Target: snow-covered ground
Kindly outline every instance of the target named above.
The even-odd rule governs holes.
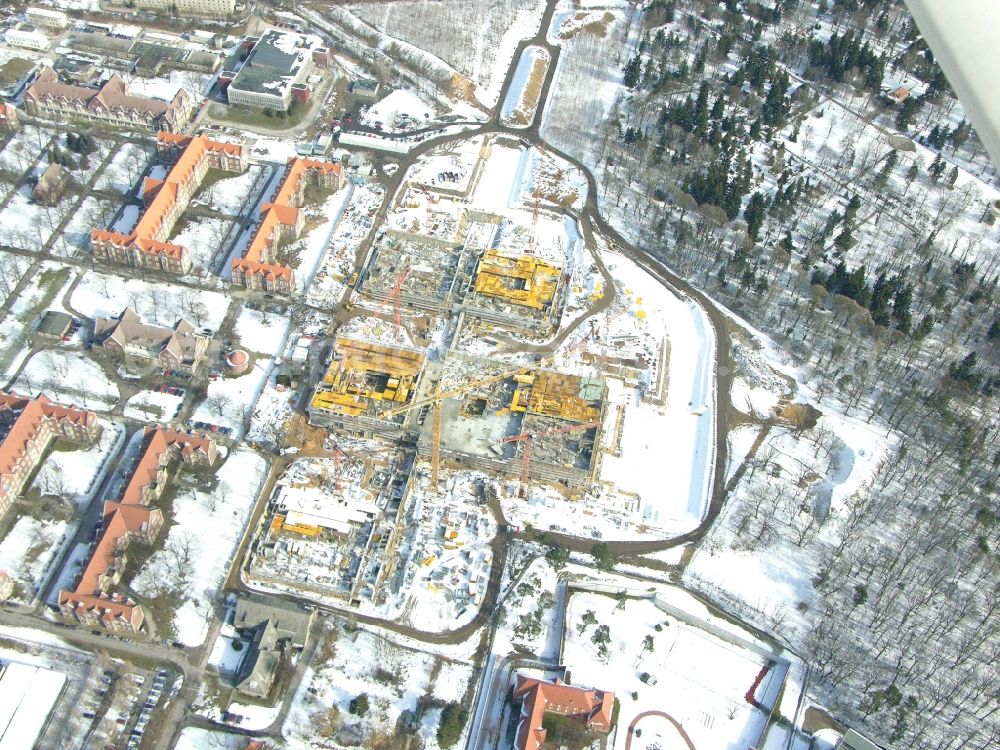
[[[193,202],[205,202],[221,213],[231,216],[235,216],[239,214],[248,198],[254,185],[263,173],[264,168],[259,165],[250,165],[244,173],[219,180]]]
[[[620,706],[614,749],[620,750],[629,745],[637,746],[632,732],[626,731],[638,716],[648,711],[666,712],[684,727],[696,748],[731,748],[752,746],[766,724],[768,712],[747,702],[748,691],[768,709],[777,697],[783,681],[767,657],[729,642],[669,615],[649,601],[627,599],[622,607],[613,596],[578,591],[570,598],[566,621],[566,635],[562,662],[570,667],[574,684],[614,691]],[[682,747],[676,728],[664,718],[653,716],[640,719],[634,726],[642,732],[639,748]],[[656,685],[645,684],[639,677],[644,672],[656,677]],[[755,682],[762,671],[766,675],[754,691]]]
[[[177,639],[188,646],[200,646],[207,635],[213,600],[227,570],[234,550],[267,473],[267,464],[264,458],[246,448],[231,453],[215,476],[216,484],[208,491],[199,486],[185,489],[182,481],[173,502],[173,524],[167,534],[164,547],[149,559],[131,584],[139,594],[160,591],[164,582],[182,593],[183,602],[173,616],[172,627]]]
[[[206,398],[198,404],[193,413],[192,419],[231,428],[239,435],[242,431],[244,424],[248,422],[260,394],[263,390],[274,364],[274,359],[257,358],[246,374],[234,377],[226,375],[208,383]]]
[[[48,308],[58,309],[67,288],[73,283],[74,271],[49,261],[44,261],[12,304],[9,314],[0,321],[0,360],[3,364],[5,380],[11,379],[31,351],[30,342],[38,317]]]
[[[413,91],[406,89],[397,89],[369,107],[360,119],[363,123],[370,126],[378,122],[387,133],[408,129],[419,129],[425,127],[433,121],[434,107],[426,103]],[[407,127],[401,127],[404,123]]]
[[[243,349],[265,355],[281,355],[287,339],[290,323],[290,319],[283,313],[269,313],[251,309],[244,306],[240,311],[235,323],[235,334],[239,339],[239,346]]]
[[[65,521],[42,521],[29,516],[23,516],[18,518],[11,529],[0,543],[0,571],[6,571],[20,589],[19,598],[29,602],[33,599],[37,589],[42,583],[49,567],[57,556],[61,548],[60,544],[68,525]]]
[[[217,331],[225,315],[229,302],[226,296],[220,293],[173,286],[164,282],[150,283],[137,279],[124,279],[116,275],[94,272],[87,272],[71,296],[71,305],[83,315],[90,318],[103,317],[117,317],[126,306],[131,306],[145,322],[171,327],[182,317],[197,327],[207,327]]]
[[[335,637],[337,641],[319,652],[333,655],[325,659],[317,659],[307,669],[282,729],[288,750],[303,750],[316,747],[317,735],[330,727],[339,744],[369,746],[376,737],[395,731],[396,723],[403,711],[416,712],[418,699],[428,694],[436,694],[443,679],[452,681],[442,687],[449,696],[464,693],[462,681],[469,678],[462,666],[450,669],[431,654],[402,647],[365,629],[352,632],[341,631],[337,637],[326,633],[327,638]],[[349,712],[350,702],[362,693],[368,696],[369,710],[363,718]],[[329,723],[331,706],[338,710],[339,720]],[[436,717],[427,729],[431,738],[436,731]],[[430,749],[438,746],[434,743],[423,747]]]
[[[137,393],[128,399],[124,406],[124,415],[140,421],[166,423],[171,421],[177,413],[184,397],[159,391],[147,390]]]
[[[201,272],[209,271],[213,266],[213,262],[233,226],[233,222],[225,218],[209,217],[189,217],[182,230],[173,237],[171,241],[187,248],[192,262],[192,274],[197,275]]]
[[[33,394],[43,391],[55,400],[87,409],[110,410],[117,402],[120,396],[117,386],[109,381],[100,366],[81,352],[74,351],[48,350],[37,353],[30,358],[14,382],[13,388],[19,392]]]

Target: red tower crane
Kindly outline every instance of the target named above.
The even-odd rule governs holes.
[[[386,298],[386,302],[392,306],[393,314],[393,321],[396,327],[396,337],[398,342],[403,340],[401,324],[401,297],[402,287],[411,272],[408,269],[396,275],[394,284]]]

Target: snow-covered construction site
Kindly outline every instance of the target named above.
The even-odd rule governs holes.
[[[553,155],[509,137],[477,137],[453,142],[418,158],[401,179],[350,290],[347,320],[332,330],[331,345],[305,402],[309,424],[325,435],[324,449],[297,456],[277,481],[243,567],[245,582],[256,588],[293,593],[439,630],[474,617],[492,571],[497,524],[556,532],[592,540],[660,540],[693,530],[703,519],[711,494],[715,455],[714,335],[701,307],[661,283],[629,259],[595,238],[571,213],[586,199],[586,182],[576,169]]]

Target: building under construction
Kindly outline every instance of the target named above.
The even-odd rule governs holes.
[[[392,410],[407,405],[412,399],[419,384],[425,361],[424,353],[413,349],[339,337],[335,340],[333,359],[311,398],[308,408],[310,424],[325,427],[337,427],[366,436],[376,435],[399,436],[404,432],[406,421],[413,418],[409,411],[397,415],[389,414]]]
[[[528,330],[540,335],[547,335],[554,332],[562,306],[559,302],[564,295],[564,276],[562,268],[535,255],[509,255],[490,248],[479,259],[472,288],[466,299],[465,308],[466,313],[486,321],[515,329]]]
[[[518,370],[505,363],[493,362],[452,352],[444,363],[434,363],[428,366],[420,393],[412,409],[419,417],[410,429],[419,430],[418,449],[422,457],[433,457],[435,438],[432,420],[429,416],[433,407],[435,389],[441,388],[439,454],[441,461],[480,470],[543,481],[558,482],[574,488],[587,487],[596,475],[599,442],[606,409],[607,390],[603,380],[526,367]]]

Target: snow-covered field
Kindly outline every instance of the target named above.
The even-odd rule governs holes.
[[[29,516],[21,516],[0,543],[0,570],[7,572],[22,590],[19,598],[29,602],[34,598],[36,588],[41,585],[49,567],[60,552],[60,542],[68,525],[65,521],[53,521],[45,522]]]
[[[284,313],[269,313],[251,309],[244,306],[240,311],[235,323],[235,333],[239,340],[239,346],[244,349],[264,355],[280,355],[287,339],[290,323],[290,319]]]
[[[177,639],[189,646],[201,646],[207,634],[213,600],[229,566],[233,552],[267,473],[267,461],[253,451],[241,448],[231,454],[215,475],[216,485],[210,490],[180,487],[173,502],[174,523],[167,534],[164,548],[151,557],[133,581],[132,587],[141,594],[160,591],[164,583],[183,593],[183,603],[173,616],[172,627]]]
[[[153,323],[165,326],[173,326],[182,316],[197,327],[206,327],[217,330],[225,315],[229,302],[226,296],[220,293],[172,286],[164,282],[150,283],[137,279],[124,279],[115,275],[88,271],[74,291],[71,300],[71,305],[83,315],[90,318],[101,317],[117,317],[126,306],[131,306],[146,323]]]
[[[692,301],[678,298],[623,256],[606,253],[605,262],[622,289],[630,291],[645,314],[644,318],[622,316],[615,322],[626,329],[617,335],[625,337],[641,328],[634,321],[642,320],[653,339],[665,339],[669,347],[666,400],[665,406],[656,406],[630,398],[626,399],[620,455],[604,455],[601,478],[612,481],[623,491],[637,493],[642,499],[642,518],[648,523],[677,531],[690,530],[700,522],[709,501],[714,464],[715,414],[715,335],[702,309]],[[648,361],[655,361],[657,352],[650,350]]]
[[[124,428],[119,424],[100,417],[101,435],[91,447],[65,443],[63,449],[50,451],[36,473],[32,486],[43,492],[55,493],[70,498],[79,506],[85,505],[97,489],[100,481],[110,468],[104,464],[124,437]]]
[[[183,229],[174,236],[171,241],[187,248],[192,262],[192,274],[196,275],[200,272],[209,271],[213,266],[213,262],[223,243],[233,226],[233,222],[225,218],[209,217],[190,217]]]
[[[248,422],[258,398],[263,390],[274,364],[274,360],[261,358],[255,361],[248,372],[238,377],[221,377],[217,380],[208,382],[207,397],[195,408],[192,419],[231,428],[238,435],[242,432],[244,424]]]
[[[156,391],[148,390],[137,393],[128,399],[124,406],[124,416],[143,421],[165,423],[170,422],[177,413],[183,400],[182,396]]]
[[[30,339],[39,315],[50,306],[57,310],[68,287],[73,283],[74,275],[73,270],[45,260],[38,268],[38,272],[33,275],[11,306],[9,314],[0,322],[0,360],[3,364],[5,379],[11,379],[31,351]]]
[[[621,706],[614,748],[636,747],[632,732],[626,731],[638,716],[648,711],[666,712],[684,727],[696,748],[735,748],[753,745],[766,724],[768,712],[748,703],[747,692],[768,708],[777,697],[782,681],[766,656],[737,646],[669,615],[649,601],[629,599],[622,605],[612,596],[579,591],[570,598],[566,621],[566,635],[562,662],[570,667],[574,684],[614,691]],[[681,747],[679,733],[669,721],[654,716],[639,719],[634,726],[641,731],[640,748]],[[639,680],[643,672],[657,678],[653,686]],[[766,674],[755,691],[755,681],[762,671]]]
[[[116,206],[113,202],[99,199],[93,196],[87,196],[73,213],[63,230],[62,234],[53,243],[53,254],[66,257],[74,256],[89,248],[91,230],[106,225],[116,210]]]
[[[397,89],[369,107],[360,120],[368,126],[378,122],[386,132],[392,132],[405,129],[400,127],[405,121],[407,128],[419,129],[425,127],[432,122],[434,107],[422,101],[415,92],[405,89]]]
[[[231,216],[235,216],[239,214],[248,198],[253,187],[262,174],[264,169],[261,165],[251,165],[244,173],[219,180],[207,190],[205,194],[198,196],[195,202],[202,201],[206,202],[219,212]]]
[[[281,731],[289,750],[313,748],[328,728],[339,746],[344,745],[370,747],[376,738],[395,732],[396,723],[403,711],[417,711],[417,700],[428,694],[436,694],[443,680],[450,680],[441,687],[448,696],[464,693],[462,681],[469,678],[462,666],[450,668],[430,654],[401,647],[367,630],[337,633],[335,642],[324,650],[333,658],[317,660],[307,668]],[[350,701],[362,694],[367,694],[370,708],[364,717],[353,716],[349,710]],[[330,724],[330,707],[336,707],[340,718]],[[436,731],[436,714],[427,729],[431,739]],[[429,750],[437,747],[437,743],[423,745]]]
[[[814,602],[813,578],[819,573],[819,561],[799,543],[818,535],[834,544],[840,535],[842,519],[848,517],[859,492],[877,469],[889,448],[882,430],[859,420],[830,414],[821,417],[816,428],[801,435],[784,428],[773,430],[756,455],[757,470],[748,473],[685,570],[685,579],[727,601],[738,601],[800,635],[808,628],[805,608]],[[771,518],[791,518],[791,527],[764,531],[759,539],[745,527],[747,516],[762,513]],[[801,478],[794,493],[786,486],[772,484],[774,475]],[[736,439],[738,444],[753,438],[740,432]],[[798,513],[788,509],[802,506]]]
[[[12,385],[15,390],[24,393],[44,392],[55,400],[87,409],[109,410],[116,404],[120,396],[117,386],[110,382],[101,367],[82,352],[73,351],[50,350],[37,353],[30,358]]]

